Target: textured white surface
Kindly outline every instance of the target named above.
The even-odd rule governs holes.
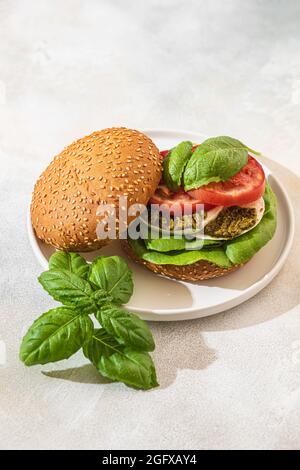
[[[240,0],[190,1],[46,1],[21,0],[0,2],[0,212],[1,216],[0,273],[0,448],[273,448],[300,448],[300,351],[299,266],[300,248],[297,234],[292,255],[279,275],[264,291],[240,307],[211,318],[181,323],[152,324],[157,344],[155,355],[161,388],[150,392],[135,392],[119,384],[105,384],[79,354],[67,362],[27,369],[18,361],[18,348],[21,336],[34,318],[53,304],[35,281],[40,269],[29,247],[25,229],[26,208],[34,181],[51,157],[70,141],[95,129],[120,124],[135,127],[187,128],[210,135],[227,134],[238,137],[275,159],[272,167],[287,188],[298,210],[300,203],[299,176],[300,68],[300,5],[298,1],[245,1]]]

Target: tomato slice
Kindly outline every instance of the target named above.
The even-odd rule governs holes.
[[[202,201],[198,200],[191,196],[186,192],[182,189],[176,192],[171,191],[166,185],[160,184],[157,189],[155,193],[151,198],[149,202],[151,204],[165,204],[169,207],[178,205],[179,204],[182,211],[184,207],[191,207],[192,212],[196,211],[196,204],[202,204]],[[216,206],[209,204],[204,204],[204,210],[208,211]]]
[[[194,190],[188,192],[189,195],[199,201],[201,201],[205,204],[210,204],[226,206],[241,205],[252,202],[258,199],[263,195],[265,188],[265,176],[263,168],[257,160],[250,155],[248,158],[248,163],[235,175],[226,181],[215,183],[211,183]]]
[[[170,207],[178,203],[183,210],[183,206],[188,205],[192,205],[192,212],[195,212],[197,204],[202,204],[203,201],[197,200],[182,189],[176,192],[171,191],[164,183],[163,178],[162,178],[158,187],[155,193],[150,200],[148,204],[166,204]],[[204,204],[204,210],[208,211],[216,206],[215,205],[209,204]],[[163,159],[169,154],[169,150],[163,150],[159,152]],[[199,145],[195,145],[192,149],[192,153],[198,146]]]
[[[160,154],[164,159],[166,157],[169,152],[169,150],[162,150],[161,152],[160,150]]]

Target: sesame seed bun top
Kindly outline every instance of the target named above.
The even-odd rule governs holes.
[[[99,206],[105,204],[113,204],[118,212],[119,196],[128,196],[128,207],[134,203],[146,204],[156,189],[161,177],[161,159],[159,151],[151,139],[139,131],[123,128],[110,128],[95,132],[74,142],[56,156],[36,182],[32,198],[31,209],[31,218],[33,227],[38,237],[45,242],[61,249],[72,251],[90,251],[100,248],[110,241],[97,239],[96,230],[99,219],[96,213]]]

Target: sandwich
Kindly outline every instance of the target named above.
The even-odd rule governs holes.
[[[36,182],[31,201],[31,222],[37,238],[59,250],[85,252],[100,249],[115,238],[119,238],[123,249],[131,259],[158,274],[187,281],[199,281],[228,274],[247,263],[274,235],[276,228],[276,199],[258,160],[259,154],[236,139],[224,136],[207,139],[199,145],[185,141],[168,150],[160,151],[149,137],[136,130],[115,127],[97,131],[72,143],[55,157]]]
[[[161,180],[155,192],[149,201],[146,214],[141,215],[140,223],[147,226],[143,237],[129,237],[121,241],[123,249],[133,260],[158,274],[186,281],[199,281],[222,276],[238,269],[246,263],[265,245],[273,238],[276,228],[276,198],[266,179],[263,167],[256,158],[260,155],[239,141],[230,137],[222,136],[208,139],[198,145],[188,141],[181,142],[176,147],[161,152],[163,171]],[[153,220],[152,206],[169,208],[169,216],[165,221],[158,210]],[[169,226],[167,232],[163,227],[164,222]],[[202,222],[198,228],[197,224],[199,218]],[[187,208],[188,215],[184,214]]]

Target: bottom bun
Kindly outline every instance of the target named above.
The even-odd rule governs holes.
[[[180,266],[176,265],[166,265],[168,264],[161,265],[152,263],[138,258],[137,256],[130,246],[127,240],[121,240],[121,245],[126,254],[133,260],[138,263],[143,265],[150,270],[157,274],[176,279],[186,281],[201,281],[222,276],[231,273],[243,265],[235,265],[229,268],[224,268],[203,260],[197,262],[193,264]]]

